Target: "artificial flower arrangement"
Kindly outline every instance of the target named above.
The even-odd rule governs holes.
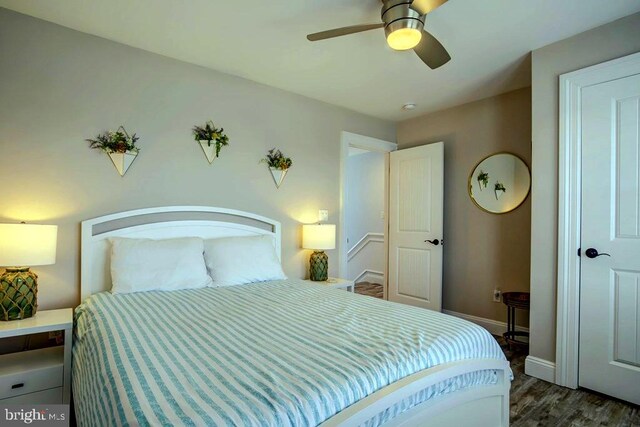
[[[222,147],[229,145],[229,138],[224,132],[224,128],[216,128],[213,122],[209,119],[204,126],[194,126],[192,129],[195,141],[200,142],[203,146],[205,141],[208,147],[215,145],[215,157],[218,158]]]
[[[275,183],[276,187],[280,188],[289,169],[292,165],[292,159],[283,155],[279,149],[273,148],[267,151],[267,155],[259,162],[266,163]]]
[[[115,131],[107,131],[98,135],[93,139],[86,139],[86,141],[90,143],[90,148],[96,149],[100,149],[108,153],[124,153],[129,152],[138,153],[140,149],[135,145],[139,138],[135,133],[130,137],[122,126],[121,126]]]
[[[480,172],[477,177],[477,180],[479,184],[480,190],[487,187],[489,180],[489,175],[488,173],[483,171],[484,170],[480,170]]]
[[[283,155],[279,149],[273,148],[267,151],[267,155],[260,162],[266,163],[269,168],[273,168],[282,171],[286,171],[291,167],[292,163],[292,159]]]
[[[506,188],[505,187],[502,183],[498,182],[495,183],[494,191],[496,199],[497,200],[498,200],[500,196],[506,192]]]
[[[95,149],[99,149],[105,152],[110,158],[112,162],[121,176],[125,174],[138,155],[140,149],[135,145],[139,138],[135,133],[130,137],[122,125],[115,131],[107,131],[98,135],[92,139],[86,139],[90,144],[90,148]]]

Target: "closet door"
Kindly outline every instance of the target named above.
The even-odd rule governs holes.
[[[640,73],[631,76],[587,87],[582,90],[582,206],[579,365],[579,385],[640,405],[640,156]]]

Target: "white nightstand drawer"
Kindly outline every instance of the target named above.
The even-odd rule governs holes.
[[[0,401],[0,405],[12,405],[16,404],[20,405],[27,404],[39,405],[56,404],[62,404],[63,388],[61,387],[51,389],[27,394],[1,400]]]
[[[63,370],[64,361],[63,346],[15,353],[0,356],[0,399],[5,399],[26,394],[55,388],[63,386]]]

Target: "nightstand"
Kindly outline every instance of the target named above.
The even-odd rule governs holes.
[[[0,405],[19,404],[70,404],[72,331],[73,327],[73,309],[66,309],[38,311],[33,317],[21,320],[0,322],[0,339],[5,338],[23,336],[46,332],[62,331],[64,335],[64,345],[40,349],[11,353],[0,356]]]
[[[328,278],[328,281],[319,281],[305,280],[309,282],[322,285],[334,288],[346,290],[350,292],[355,292],[355,283],[351,280],[336,278]]]

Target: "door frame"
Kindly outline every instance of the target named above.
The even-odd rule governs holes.
[[[389,153],[398,149],[396,143],[345,131],[341,131],[340,166],[340,211],[339,218],[340,222],[339,231],[339,271],[340,277],[346,277],[348,256],[348,245],[346,241],[347,237],[345,232],[346,220],[345,204],[346,202],[346,176],[349,147],[359,148],[369,151],[385,153],[385,168],[384,203],[385,218],[384,223],[384,243],[385,249],[384,280],[383,287],[384,299],[387,299],[387,285],[388,267],[387,263],[388,237],[388,192],[389,170]]]
[[[560,75],[559,104],[558,221],[557,268],[556,365],[555,383],[574,389],[578,387],[579,333],[580,257],[576,254],[580,247],[581,223],[581,146],[582,142],[581,129],[581,92],[583,88],[640,73],[640,52],[572,72]]]

